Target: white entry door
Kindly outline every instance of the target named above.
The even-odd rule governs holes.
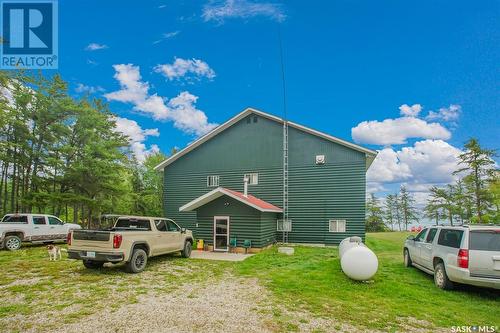
[[[214,251],[228,251],[229,237],[229,216],[214,216]]]

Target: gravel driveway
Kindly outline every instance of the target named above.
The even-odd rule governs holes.
[[[292,327],[301,332],[362,332],[351,326],[319,318],[314,318],[307,312],[291,312],[283,308],[278,308],[271,302],[269,292],[259,285],[255,279],[239,278],[230,275],[200,283],[187,283],[176,290],[167,294],[159,295],[148,294],[140,297],[137,303],[125,305],[114,311],[110,309],[100,313],[89,316],[76,323],[70,324],[53,331],[58,333],[63,332],[101,333],[110,332],[187,332],[275,332],[287,330],[283,325]],[[277,322],[275,316],[278,312],[281,323]]]
[[[113,312],[109,310],[86,318],[79,322],[65,326],[54,332],[228,332],[248,332],[250,327],[253,332],[272,332],[266,325],[266,320],[257,313],[256,304],[261,303],[265,297],[263,291],[254,280],[246,279],[239,279],[232,276],[228,276],[222,279],[205,282],[201,285],[188,283],[171,293],[159,296],[151,295],[146,295],[139,297],[138,303],[125,305]]]

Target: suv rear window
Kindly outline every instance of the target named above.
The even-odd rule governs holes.
[[[26,215],[23,216],[19,215],[7,215],[5,216],[4,216],[1,222],[6,223],[28,223],[28,220]]]
[[[440,232],[438,239],[438,244],[441,245],[456,248],[460,248],[460,246],[463,234],[463,230],[446,229],[442,229]]]
[[[470,250],[491,251],[500,251],[500,231],[488,230],[483,230],[479,231],[470,231],[470,242],[469,246]]]
[[[133,229],[150,230],[150,221],[148,220],[134,219],[119,219],[116,223],[115,228]]]

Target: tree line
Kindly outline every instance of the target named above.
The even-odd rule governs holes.
[[[459,155],[458,169],[452,174],[457,176],[455,183],[440,187],[435,185],[430,188],[430,194],[426,204],[422,209],[417,209],[415,200],[405,187],[401,185],[400,192],[387,195],[384,201],[372,194],[368,197],[366,205],[366,231],[408,230],[408,226],[414,223],[419,223],[424,217],[437,225],[443,223],[454,225],[459,225],[467,223],[500,223],[500,173],[497,169],[494,161],[495,151],[481,147],[477,139],[471,138],[464,146],[464,152]]]
[[[0,72],[0,215],[18,212],[29,212],[54,214],[67,221],[79,222],[91,226],[103,212],[145,215],[162,215],[162,192],[163,183],[161,174],[154,171],[153,167],[166,157],[161,152],[148,156],[143,164],[139,164],[130,152],[128,138],[117,131],[113,115],[101,100],[87,96],[77,99],[68,94],[68,84],[58,75],[46,78],[41,73],[14,72]]]

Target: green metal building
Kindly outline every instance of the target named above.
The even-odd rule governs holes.
[[[241,247],[245,245],[258,249],[281,240],[296,243],[336,244],[347,236],[365,236],[365,204],[366,172],[376,156],[376,152],[292,122],[287,121],[288,165],[284,167],[284,122],[281,118],[253,109],[247,109],[242,112],[158,165],[155,169],[164,171],[164,208],[166,216],[175,220],[183,227],[191,229],[197,239],[202,239],[216,250],[227,250],[230,245]],[[288,183],[288,220],[283,221],[284,191],[284,182]],[[284,168],[288,170],[287,181],[284,175]]]

